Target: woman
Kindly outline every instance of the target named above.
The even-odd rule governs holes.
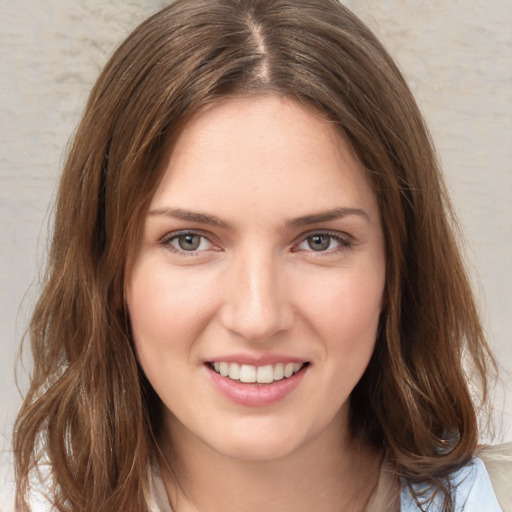
[[[141,24],[117,50],[94,86],[61,179],[47,282],[32,318],[30,336],[35,363],[32,385],[17,419],[14,438],[20,511],[26,504],[29,474],[41,461],[50,463],[50,499],[57,510],[83,511],[296,510],[350,511],[399,510],[501,510],[485,466],[475,455],[478,437],[476,409],[467,385],[469,368],[486,401],[488,367],[493,365],[452,231],[450,207],[427,132],[416,105],[397,67],[369,30],[335,0],[179,0]]]

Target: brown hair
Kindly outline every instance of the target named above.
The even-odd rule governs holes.
[[[159,424],[159,401],[136,363],[123,294],[124,281],[150,200],[160,180],[172,142],[189,117],[211,103],[231,95],[281,93],[313,106],[334,121],[367,171],[380,203],[387,253],[386,310],[382,317],[376,348],[370,364],[351,396],[351,426],[354,433],[382,448],[400,475],[412,482],[426,482],[445,494],[445,510],[450,510],[448,474],[471,459],[478,439],[477,419],[464,365],[473,370],[485,400],[488,363],[492,362],[454,236],[452,214],[427,129],[400,71],[372,33],[349,11],[334,0],[178,0],[141,24],[115,52],[95,84],[66,162],[59,189],[53,237],[44,287],[28,330],[35,363],[31,385],[17,419],[13,441],[17,475],[17,511],[28,510],[29,474],[42,462],[49,463],[50,496],[58,511],[146,511],[148,464]]]

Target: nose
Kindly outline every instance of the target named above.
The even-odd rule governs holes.
[[[265,342],[277,334],[290,329],[293,322],[293,309],[288,299],[288,292],[286,282],[286,276],[276,259],[262,250],[257,251],[253,249],[242,254],[233,260],[228,271],[230,275],[224,280],[223,301],[220,316],[224,328],[251,342]]]

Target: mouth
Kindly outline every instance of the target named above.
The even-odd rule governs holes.
[[[296,362],[283,362],[261,366],[256,366],[245,364],[241,364],[234,362],[214,361],[206,363],[209,368],[221,376],[237,382],[252,384],[271,384],[276,381],[285,380],[300,372],[310,364],[309,362],[298,363]]]

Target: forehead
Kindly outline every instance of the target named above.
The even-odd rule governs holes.
[[[293,216],[303,214],[305,209],[313,210],[341,207],[363,207],[372,211],[376,209],[375,198],[365,173],[334,123],[312,108],[287,97],[275,95],[233,98],[215,104],[194,116],[184,128],[174,144],[163,179],[151,203],[151,209],[162,207],[195,208],[206,212],[213,207],[216,215],[233,215],[233,208],[259,215],[268,214]]]

